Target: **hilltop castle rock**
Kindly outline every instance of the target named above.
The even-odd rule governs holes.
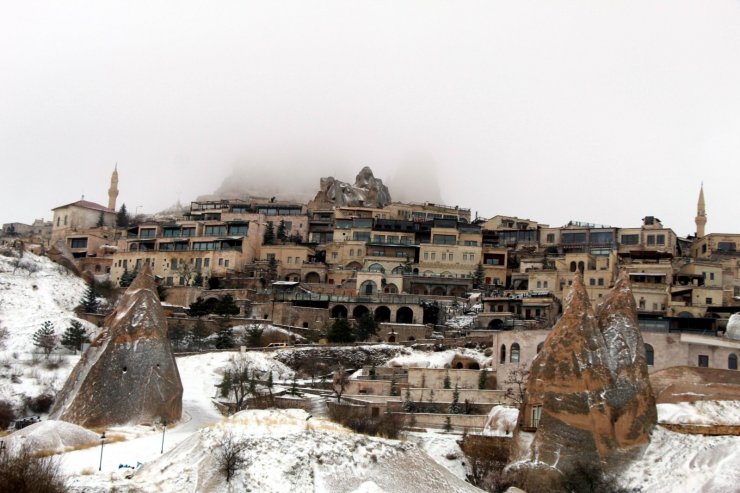
[[[655,402],[648,378],[643,342],[638,329],[635,304],[626,274],[622,274],[614,289],[595,313],[592,307],[580,273],[576,273],[563,315],[547,338],[541,351],[532,363],[525,400],[525,412],[531,412],[532,407],[541,406],[541,417],[533,439],[523,458],[564,471],[579,463],[585,463],[614,466],[637,447],[649,443],[649,434],[657,420]]]
[[[337,180],[333,177],[325,177],[320,179],[320,189],[313,201],[313,205],[318,207],[343,206],[361,206],[382,208],[391,202],[391,197],[388,189],[380,179],[375,178],[371,169],[365,166],[356,177],[354,185]]]
[[[59,395],[50,415],[50,419],[59,419],[87,427],[99,427],[117,424],[141,424],[164,420],[171,422],[180,418],[182,409],[182,384],[167,336],[166,319],[156,293],[156,286],[147,263],[121,298],[114,311],[105,319],[102,332],[92,343],[70,375]]]

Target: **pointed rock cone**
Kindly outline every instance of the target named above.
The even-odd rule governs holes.
[[[567,297],[563,315],[545,341],[542,349],[533,362],[528,381],[522,417],[530,415],[536,406],[541,406],[541,416],[529,454],[529,459],[565,470],[578,463],[600,463],[610,451],[613,445],[610,411],[605,401],[605,391],[613,386],[613,380],[607,364],[608,358],[605,340],[598,326],[580,273],[575,273],[571,290]]]
[[[608,367],[614,379],[614,387],[606,393],[607,403],[611,407],[616,444],[621,449],[628,448],[649,443],[649,435],[657,421],[657,414],[654,395],[649,380],[643,340],[638,323],[636,306],[627,271],[622,270],[614,287],[596,311],[597,322],[606,340],[608,356]]]
[[[149,266],[146,264],[117,304],[113,312],[105,319],[102,330],[79,361],[60,392],[49,418],[72,422],[85,427],[100,427],[118,424],[151,423],[161,418],[170,422],[180,419],[182,408],[182,385],[167,335],[166,319],[157,296],[156,287]]]

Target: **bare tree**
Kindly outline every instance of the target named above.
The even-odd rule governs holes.
[[[235,410],[239,411],[243,409],[247,397],[251,394],[255,392],[255,376],[254,371],[250,371],[250,363],[245,356],[240,354],[231,359],[229,367],[224,371],[224,375],[221,384],[219,385],[221,396],[227,399],[230,395],[234,395]]]
[[[223,473],[226,477],[228,483],[239,468],[244,465],[245,461],[243,453],[247,448],[247,441],[237,439],[229,430],[218,443],[218,447],[214,452],[219,471]]]
[[[337,397],[337,402],[340,403],[342,394],[344,393],[349,383],[349,374],[344,368],[340,366],[334,373],[332,381],[332,389]]]
[[[529,377],[530,371],[527,364],[523,364],[511,370],[504,381],[504,385],[506,386],[506,397],[513,401],[518,407],[524,402],[526,391],[526,387]]]

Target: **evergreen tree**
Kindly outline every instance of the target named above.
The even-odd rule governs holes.
[[[407,387],[405,397],[403,404],[403,408],[404,412],[414,412],[415,410],[415,404],[411,398],[410,389],[411,388]]]
[[[446,372],[443,382],[443,388],[446,389],[450,389],[451,387],[451,382],[449,374],[449,372]]]
[[[203,320],[198,319],[195,324],[191,333],[191,337],[193,348],[199,351],[201,350],[205,343],[205,338],[209,336],[210,334]]]
[[[483,369],[481,369],[479,373],[478,386],[479,390],[483,390],[486,389],[487,383],[487,370]]]
[[[49,355],[57,345],[57,338],[51,321],[45,321],[39,329],[33,334],[33,344],[38,347],[42,348],[47,359]]]
[[[289,391],[290,394],[296,396],[301,396],[301,394],[298,390],[297,386],[297,382],[296,377],[294,372],[294,374],[290,390]]]
[[[253,326],[248,328],[245,335],[245,341],[247,346],[252,347],[257,347],[261,345],[261,338],[264,328],[257,326]]]
[[[473,274],[473,287],[476,289],[482,289],[486,286],[484,284],[485,276],[483,266],[482,264],[478,264],[474,273]]]
[[[446,432],[451,432],[452,430],[451,420],[450,416],[447,416],[445,419],[444,430]]]
[[[196,301],[189,305],[188,314],[189,316],[198,317],[205,315],[209,313],[208,307],[206,305],[205,300],[201,297],[197,297]]]
[[[235,344],[234,345],[233,331],[231,327],[225,327],[220,330],[217,334],[215,345],[217,349],[226,349],[233,348]]]
[[[365,313],[358,318],[357,329],[357,341],[366,341],[372,336],[376,335],[378,330],[379,325],[373,315],[369,313]]]
[[[288,235],[287,234],[285,222],[284,220],[280,220],[276,233],[277,239],[283,242],[287,240]]]
[[[103,227],[105,224],[104,219],[104,215],[102,211],[101,211],[99,215],[98,220],[96,224],[97,227]]]
[[[215,308],[215,313],[222,315],[238,315],[240,311],[234,300],[233,296],[230,294],[226,294],[219,301]]]
[[[168,336],[175,350],[179,350],[186,336],[186,332],[182,322],[178,321],[168,328]]]
[[[89,313],[97,313],[99,308],[99,304],[97,300],[97,294],[92,283],[88,283],[83,299],[80,305],[84,312]]]
[[[198,287],[202,287],[203,285],[204,279],[201,273],[199,272],[198,272],[195,277],[193,281],[193,286]]]
[[[334,343],[349,343],[354,342],[355,338],[349,321],[346,318],[340,317],[335,319],[327,334],[327,341]]]
[[[78,320],[72,320],[70,326],[65,331],[61,339],[61,344],[68,349],[75,352],[80,349],[82,344],[88,342],[89,338],[86,331]]]
[[[277,262],[274,256],[271,256],[268,261],[268,268],[267,277],[268,282],[274,282],[277,278]]]
[[[129,287],[138,274],[136,270],[130,272],[127,270],[125,270],[120,279],[119,283],[120,287],[125,287],[123,288]]]
[[[459,401],[459,389],[456,383],[454,390],[453,389],[452,401],[447,411],[451,414],[460,414],[462,411]]]
[[[275,233],[274,226],[272,221],[268,221],[265,230],[263,237],[263,245],[271,245],[275,243]]]
[[[167,296],[168,290],[165,286],[158,284],[156,286],[158,298],[159,298],[160,302],[165,302]]]
[[[288,239],[288,241],[299,245],[303,243],[303,239],[300,233],[296,232],[296,233],[291,234]]]
[[[130,221],[129,215],[127,211],[125,203],[121,205],[121,206],[116,216],[116,223],[117,227],[124,228],[128,226]]]

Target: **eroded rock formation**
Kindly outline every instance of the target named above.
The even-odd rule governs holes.
[[[375,178],[372,171],[369,167],[364,167],[356,177],[354,185],[337,180],[333,177],[325,177],[320,179],[320,189],[312,203],[313,208],[336,206],[358,206],[377,207],[381,208],[391,202],[389,190],[380,179]]]
[[[532,363],[525,400],[524,417],[536,406],[541,406],[541,417],[533,439],[523,458],[564,471],[578,463],[603,464],[618,461],[636,446],[648,444],[650,431],[655,424],[657,416],[652,390],[648,379],[643,344],[637,323],[635,304],[626,274],[622,274],[614,289],[595,313],[592,307],[580,273],[576,273],[563,315],[547,338],[541,351]]]
[[[129,423],[150,423],[163,419],[171,422],[180,418],[182,409],[182,384],[167,336],[166,319],[156,293],[156,287],[149,268],[146,264],[118,302],[113,312],[105,319],[102,332],[94,340],[70,375],[59,395],[50,415],[52,419],[64,420],[87,427],[97,427]]]

